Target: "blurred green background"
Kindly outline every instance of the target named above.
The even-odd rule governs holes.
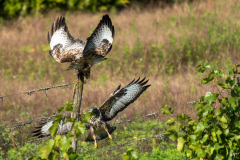
[[[106,11],[110,9],[121,9],[124,7],[133,3],[141,6],[145,6],[151,4],[160,3],[171,4],[173,3],[187,1],[185,0],[132,0],[1,0],[0,3],[0,17],[4,18],[12,18],[26,15],[30,14],[34,14],[45,13],[46,11],[55,10],[60,11],[58,10],[71,11],[82,11],[93,12]],[[192,1],[194,0],[190,0],[188,1]]]

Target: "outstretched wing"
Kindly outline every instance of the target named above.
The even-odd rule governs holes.
[[[87,38],[87,42],[83,52],[83,56],[88,57],[88,56],[92,58],[92,59],[96,61],[92,63],[96,64],[99,61],[97,60],[94,59],[99,59],[101,61],[103,60],[99,57],[105,57],[110,51],[111,50],[114,37],[114,27],[112,24],[111,20],[108,15],[104,15],[102,19],[90,37]]]
[[[51,30],[51,33],[48,32],[48,40],[51,50],[49,50],[50,55],[58,62],[62,63],[65,62],[71,62],[75,60],[80,58],[82,56],[81,52],[82,53],[85,46],[85,43],[80,39],[74,39],[74,38],[69,32],[64,17],[58,17],[55,24],[55,22],[53,22]]]
[[[134,80],[126,86],[124,88],[120,89],[120,86],[116,89],[108,99],[99,109],[102,115],[104,120],[107,121],[111,120],[120,112],[124,110],[127,106],[135,101],[150,85],[145,85],[148,81],[149,80],[145,81],[145,78],[139,81],[140,78],[139,77],[137,81]]]

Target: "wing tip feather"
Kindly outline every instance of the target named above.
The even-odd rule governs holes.
[[[51,32],[51,34],[48,30],[48,41],[50,44],[51,38],[56,31],[60,28],[62,27],[66,27],[65,18],[66,17],[61,16],[57,18],[57,20],[52,23]]]
[[[48,32],[48,36],[47,34],[48,42],[50,45],[50,41],[51,39],[49,31]]]
[[[148,84],[149,79],[141,83],[142,86],[146,84],[147,82]]]
[[[113,95],[118,91],[120,90],[121,86],[121,84],[114,90]]]

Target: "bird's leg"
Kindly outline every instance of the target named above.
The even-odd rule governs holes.
[[[91,135],[94,140],[95,148],[99,147],[97,145],[96,139],[96,135],[95,135],[93,126],[91,124],[90,129],[90,131]]]
[[[107,122],[103,122],[103,126],[105,131],[107,132],[109,139],[113,140],[112,139],[112,136],[109,134],[108,129],[106,123]]]

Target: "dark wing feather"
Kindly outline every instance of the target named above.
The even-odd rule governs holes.
[[[148,81],[149,80],[145,81],[145,78],[140,81],[139,82],[140,78],[138,80],[134,80],[126,86],[124,88],[120,89],[120,87],[117,88],[109,98],[99,109],[103,117],[103,120],[108,121],[113,119],[118,113],[122,111],[129,105],[135,101],[150,85],[145,85]]]
[[[102,61],[103,60],[99,57],[105,57],[110,51],[111,50],[114,37],[114,27],[112,24],[111,20],[108,15],[104,15],[102,19],[90,37],[87,38],[87,43],[84,49],[83,54],[84,57],[90,56],[91,57],[94,59],[98,59],[100,60],[95,60],[94,64],[98,63],[98,61]]]
[[[85,43],[80,39],[74,39],[74,37],[69,33],[68,28],[66,24],[65,19],[64,17],[58,17],[56,21],[56,24],[55,22],[52,24],[51,33],[48,32],[48,40],[51,50],[49,50],[50,55],[58,62],[62,62],[60,63],[67,62],[71,62],[75,60],[80,58],[83,55],[81,54],[85,46]]]

